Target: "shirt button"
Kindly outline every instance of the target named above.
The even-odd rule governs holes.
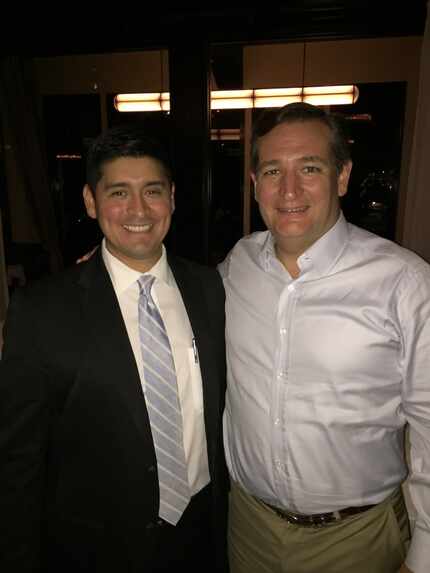
[[[281,328],[280,330],[280,334],[283,335],[287,334],[286,333],[286,328]]]
[[[289,284],[291,285],[288,285],[287,289],[289,292],[293,292],[295,290],[295,286],[293,284]]]
[[[276,418],[274,422],[275,425],[278,426],[279,426],[280,422],[280,418]]]

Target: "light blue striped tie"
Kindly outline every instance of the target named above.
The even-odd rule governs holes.
[[[155,277],[146,273],[139,278],[138,283],[140,288],[139,307],[139,332],[144,369],[145,395],[157,460],[160,495],[159,516],[175,526],[190,501],[190,496],[183,440],[182,415],[179,401],[175,368],[168,336],[161,316],[151,296],[151,290]]]

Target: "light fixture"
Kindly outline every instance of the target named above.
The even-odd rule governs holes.
[[[343,85],[339,86],[303,87],[303,101],[317,106],[326,105],[339,105],[352,104],[357,101],[359,93],[358,87],[353,85]]]
[[[339,86],[327,86],[296,88],[257,89],[211,91],[211,110],[230,109],[266,108],[281,107],[292,102],[304,101],[318,106],[329,105],[353,104],[357,101],[359,93],[357,86],[351,85],[343,85]],[[170,111],[170,96],[168,92],[162,93],[151,93],[117,94],[114,99],[114,106],[119,112],[154,111]]]
[[[230,140],[240,140],[241,136],[241,130],[237,128],[222,128],[218,129],[213,127],[211,130],[211,140],[219,140],[223,141]]]
[[[114,99],[114,106],[118,111],[123,112],[157,111],[170,111],[170,95],[167,91],[161,93],[142,93],[120,94],[116,95]]]

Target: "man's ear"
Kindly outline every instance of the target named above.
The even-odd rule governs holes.
[[[83,196],[84,202],[88,216],[94,219],[98,218],[97,217],[95,199],[92,191],[88,184],[86,184],[83,189]]]
[[[258,202],[257,193],[257,182],[255,173],[251,172],[250,175],[253,184],[254,192],[254,197],[257,202]]]
[[[352,168],[352,161],[350,160],[344,164],[340,173],[338,176],[338,196],[340,197],[344,196],[347,192],[348,188],[348,184]]]
[[[171,194],[170,198],[171,202],[171,212],[172,214],[175,210],[175,185],[176,184],[172,183],[171,188]]]

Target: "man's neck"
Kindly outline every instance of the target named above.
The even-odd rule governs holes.
[[[300,274],[300,269],[297,262],[299,255],[291,253],[291,254],[286,252],[282,250],[275,244],[275,249],[276,255],[278,259],[286,269],[292,278],[297,278]]]

